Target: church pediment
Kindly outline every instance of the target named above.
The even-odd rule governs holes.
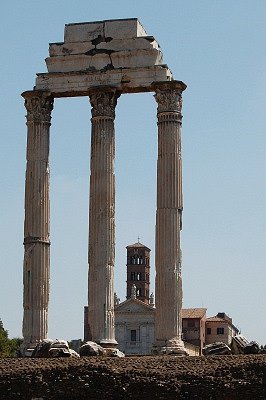
[[[125,312],[140,313],[151,312],[155,311],[155,308],[137,299],[129,299],[114,307],[116,308],[115,309],[115,312]]]

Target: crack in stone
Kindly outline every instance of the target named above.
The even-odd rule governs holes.
[[[101,43],[104,42],[109,42],[114,39],[111,37],[105,37],[101,35],[98,35],[98,37],[92,40],[91,41],[92,44],[96,46]]]
[[[95,48],[93,49],[92,49],[84,53],[86,55],[93,56],[97,54],[106,54],[110,55],[112,53],[116,51],[112,50],[100,49]]]

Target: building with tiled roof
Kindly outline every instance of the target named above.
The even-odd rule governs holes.
[[[205,330],[206,314],[207,308],[191,308],[187,309],[181,309],[182,323],[182,328],[183,340],[196,346],[200,348],[200,354],[202,353],[202,349],[205,345]]]
[[[230,345],[233,337],[237,335],[239,331],[233,324],[231,318],[223,312],[219,312],[216,316],[210,317],[206,319],[206,344],[210,344],[216,342],[223,342],[228,345]]]
[[[182,318],[203,318],[206,314],[207,308],[183,308],[181,312],[182,314]]]

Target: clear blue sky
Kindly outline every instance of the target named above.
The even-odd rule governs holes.
[[[184,307],[207,307],[209,317],[223,311],[231,316],[235,325],[249,338],[266,345],[265,294],[266,182],[265,178],[266,164],[266,55],[265,48],[266,26],[266,0],[213,0],[115,1],[11,0],[1,5],[1,102],[0,113],[1,151],[0,240],[1,246],[0,269],[1,274],[0,305],[0,317],[11,336],[21,336],[24,190],[26,138],[25,111],[20,92],[33,89],[36,72],[46,72],[45,59],[48,55],[48,43],[63,41],[64,24],[68,23],[121,18],[139,18],[149,34],[154,36],[161,45],[165,61],[173,72],[175,79],[184,81],[188,85],[183,102],[183,150],[184,218],[182,237]],[[70,339],[83,337],[83,307],[87,301],[87,244],[90,131],[90,106],[87,98],[55,100],[51,133],[51,283],[49,336]],[[126,245],[136,242],[139,234],[140,241],[152,249],[151,262],[154,276],[154,231],[155,219],[157,138],[156,107],[152,94],[124,95],[118,100],[116,126],[116,178],[117,182],[116,217],[116,290],[121,300],[125,300],[126,284]]]

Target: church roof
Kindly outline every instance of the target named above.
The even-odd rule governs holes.
[[[223,318],[222,318],[215,316],[213,317],[211,317],[207,318],[207,321],[210,322],[229,322],[229,321]]]
[[[149,250],[150,251],[151,251],[148,247],[139,242],[137,242],[131,245],[129,245],[125,248],[129,249],[127,248],[145,248]]]
[[[182,318],[203,318],[206,313],[207,309],[208,308],[189,308],[187,309],[182,309],[181,314],[182,314]]]
[[[115,305],[115,311],[130,312],[140,312],[151,311],[155,312],[155,309],[153,305],[145,303],[142,301],[138,299],[132,298],[130,298],[117,305]]]
[[[214,317],[210,317],[206,319],[206,322],[217,322],[222,323],[220,322],[225,322],[229,324],[231,326],[238,332],[239,332],[239,329],[232,323],[232,319],[227,316],[225,317],[227,318],[223,318],[216,316],[212,316]]]

